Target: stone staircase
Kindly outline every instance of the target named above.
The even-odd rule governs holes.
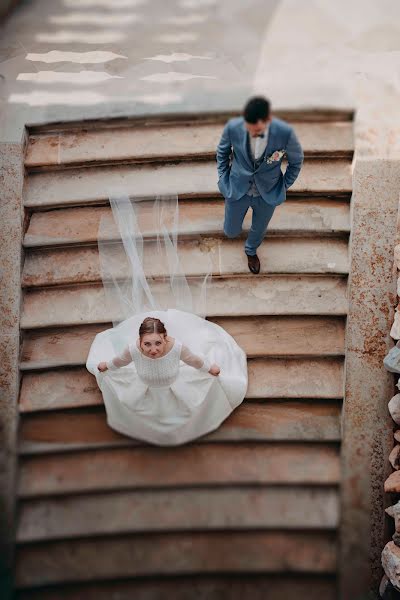
[[[217,599],[335,599],[340,517],[340,422],[343,397],[352,157],[353,151],[352,114],[344,112],[280,114],[294,125],[307,156],[300,176],[289,192],[287,201],[276,211],[261,251],[262,272],[257,278],[248,272],[241,240],[223,239],[223,201],[217,189],[215,151],[226,115],[59,124],[29,130],[24,197],[27,220],[24,249],[21,371],[17,542],[15,578],[18,598],[44,600]],[[218,430],[191,444],[176,448],[156,448],[117,434],[107,426],[101,394],[84,364],[94,334],[110,326],[111,316],[105,308],[96,241],[100,219],[109,217],[108,190],[118,190],[140,198],[179,193],[181,257],[188,276],[204,271],[204,247],[212,256],[214,276],[208,298],[209,318],[226,328],[248,354],[249,384],[247,399]],[[152,236],[152,222],[144,214],[143,231]],[[160,268],[149,266],[152,275],[158,276]]]

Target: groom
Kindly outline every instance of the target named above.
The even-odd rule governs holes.
[[[224,234],[231,239],[240,235],[244,218],[249,208],[252,207],[252,224],[245,245],[245,252],[248,258],[248,266],[250,271],[255,274],[259,273],[261,265],[256,251],[263,239],[276,206],[285,201],[287,189],[292,185],[298,176],[304,159],[303,150],[292,127],[283,121],[270,115],[270,102],[264,97],[258,96],[250,99],[245,106],[242,117],[232,118],[225,125],[217,150],[218,187],[225,199]],[[281,169],[282,160],[285,155],[288,164],[285,174]]]

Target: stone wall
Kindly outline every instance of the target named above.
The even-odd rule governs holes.
[[[394,519],[394,533],[391,540],[386,544],[382,553],[382,565],[385,572],[381,582],[380,591],[381,597],[388,600],[392,598],[400,598],[400,504],[399,500],[400,488],[400,395],[400,380],[397,376],[400,372],[400,360],[394,355],[390,358],[398,346],[400,355],[400,220],[400,206],[397,216],[395,244],[393,256],[393,274],[397,284],[397,295],[395,299],[395,310],[393,324],[390,330],[390,337],[398,342],[385,359],[385,363],[388,368],[393,388],[397,378],[397,391],[390,400],[388,406],[388,413],[391,417],[390,430],[392,441],[390,454],[385,458],[390,474],[384,483],[384,492],[386,492],[386,504],[394,500],[398,502],[385,509],[388,516]],[[400,179],[400,164],[394,163],[396,187],[394,191],[399,199]],[[387,537],[393,532],[393,524],[387,519],[387,528],[390,532]]]
[[[396,236],[396,221],[398,208],[397,163],[393,161],[361,158],[354,161],[350,249],[351,255],[348,291],[349,305],[346,333],[346,385],[342,419],[342,459],[340,555],[340,600],[366,599],[368,592],[376,591],[382,575],[380,567],[380,552],[387,538],[384,523],[385,500],[382,485],[389,472],[387,456],[392,446],[391,425],[385,402],[393,387],[392,376],[385,371],[382,361],[391,344],[389,330],[393,317],[396,289],[396,283],[393,273],[393,241]]]
[[[0,144],[0,314],[0,529],[0,555],[1,559],[0,570],[0,589],[2,598],[6,598],[11,577],[10,573],[12,564],[15,522],[15,494],[16,442],[18,422],[19,364],[20,308],[21,284],[21,246],[23,223],[22,189],[23,183],[23,144],[5,144]]]

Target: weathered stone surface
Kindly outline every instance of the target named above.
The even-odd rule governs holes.
[[[398,340],[400,339],[400,311],[399,313],[398,308],[397,306],[395,311],[393,323],[390,331],[390,335],[393,339]]]
[[[91,344],[96,334],[112,326],[112,323],[104,324],[87,325],[61,329],[52,329],[27,331],[23,340],[20,364],[21,370],[27,370],[49,368],[60,366],[73,366],[85,364]]]
[[[108,581],[80,583],[67,589],[63,586],[18,591],[18,600],[82,600],[83,593],[85,600],[130,600],[134,599],[151,600],[170,598],[177,600],[216,600],[228,598],[232,600],[242,600],[248,598],[252,600],[265,600],[269,598],[276,600],[286,600],[294,598],[298,600],[337,600],[336,584],[334,578],[321,575],[301,573],[301,577],[288,577],[285,573],[279,574],[258,574],[258,576],[242,574],[240,578],[218,574],[200,577],[182,576],[174,578],[158,578],[154,576],[150,578],[126,579]]]
[[[133,122],[129,125],[124,127],[101,129],[101,123],[96,130],[70,132],[66,129],[57,134],[43,134],[30,137],[25,162],[26,168],[45,165],[73,164],[98,161],[141,161],[171,158],[214,156],[222,131],[223,123],[210,123],[170,124],[166,127],[158,125],[137,125]],[[306,155],[313,154],[350,155],[353,149],[353,127],[351,122],[311,123],[292,123]]]
[[[217,430],[197,440],[198,443],[236,441],[340,441],[340,420],[341,402],[316,401],[308,402],[299,400],[282,402],[271,400],[263,403],[247,401],[240,405]],[[139,445],[143,445],[143,442],[124,436],[108,426],[104,409],[99,405],[98,410],[82,408],[78,411],[70,410],[44,411],[36,413],[22,413],[19,428],[19,453],[26,455],[83,449]]]
[[[399,271],[400,269],[400,244],[397,244],[394,249],[394,259],[395,265]]]
[[[388,409],[393,420],[399,425],[400,425],[400,393],[399,393],[392,397],[388,404]]]
[[[342,359],[276,359],[270,358],[268,359],[254,359],[248,362],[249,380],[249,385],[246,397],[261,399],[271,397],[276,398],[343,398],[344,392],[344,365]]]
[[[390,580],[393,585],[400,588],[400,548],[392,541],[387,543],[382,552],[382,565],[386,575]]]
[[[242,485],[279,484],[283,481],[287,484],[336,485],[340,479],[340,458],[338,444],[316,443],[240,443],[228,443],[221,444],[193,444],[175,448],[150,446],[79,451],[63,455],[62,462],[57,454],[20,457],[18,495],[22,498],[53,494],[59,496],[71,493],[83,493],[103,490],[134,489],[152,487],[173,489],[181,486]]]
[[[18,522],[17,543],[113,534],[139,532],[200,530],[204,531],[217,529],[232,530],[255,529],[333,529],[337,527],[339,515],[339,498],[337,489],[330,488],[312,489],[308,487],[262,487],[195,489],[125,491],[95,495],[95,511],[93,507],[94,501],[92,494],[74,497],[32,500],[21,502]]]
[[[23,150],[22,143],[0,143],[0,508],[0,535],[1,579],[3,579],[3,571],[11,571],[13,556],[13,533],[15,514],[14,490],[15,486],[18,408],[19,377],[18,360],[19,355],[21,290],[20,284],[21,270],[21,251],[23,220],[22,193],[23,174]],[[6,103],[2,102],[1,113]]]
[[[400,532],[400,501],[395,504],[385,509],[385,511],[388,515],[394,519],[395,528],[396,532]]]
[[[212,317],[226,315],[227,302],[229,298],[230,316],[283,315],[347,315],[348,304],[346,292],[346,279],[340,276],[298,276],[292,275],[272,276],[249,277],[214,279],[207,294],[207,316]],[[32,289],[25,294],[21,323],[23,330],[28,328],[103,323],[122,317],[114,301],[110,308],[101,285],[81,285],[77,287]],[[200,296],[196,282],[191,281],[192,294],[195,299]],[[162,296],[159,283],[155,282],[153,288],[158,296]],[[170,304],[166,291],[164,305]]]
[[[64,208],[54,211],[37,211],[32,214],[24,240],[24,247],[32,247],[97,242],[98,239],[117,239],[118,237],[109,205]],[[343,235],[350,233],[349,201],[319,198],[301,199],[301,201],[288,199],[275,211],[268,227],[268,236],[283,235],[309,236],[338,234]],[[213,200],[181,201],[179,205],[179,235],[222,235],[222,227],[224,216],[224,201],[217,198]],[[150,203],[142,202],[138,216],[139,227],[144,237],[153,236],[157,233],[155,229],[151,206],[145,207]],[[251,214],[249,210],[244,223],[244,231],[250,227]],[[102,221],[102,228],[98,230]]]
[[[264,242],[258,252],[261,261],[263,273],[284,273],[297,274],[308,273],[325,274],[329,273],[340,274],[348,274],[348,245],[346,239],[299,239],[271,238]],[[24,265],[22,283],[25,287],[97,282],[102,280],[98,248],[93,246],[35,250],[27,253]],[[245,274],[248,270],[247,259],[243,251],[243,241],[212,238],[204,238],[200,240],[187,240],[179,242],[178,249],[180,264],[186,276],[200,276],[208,272],[221,277]],[[143,266],[146,277],[161,277],[168,272],[168,255],[163,246],[159,247],[156,242],[149,241],[143,245]],[[131,277],[132,269],[121,242],[108,246],[103,252],[115,267],[112,275],[119,280]]]
[[[193,532],[172,534],[155,534],[151,536],[124,536],[119,539],[113,537],[83,540],[60,541],[37,545],[27,544],[20,547],[16,564],[16,583],[19,588],[39,585],[131,577],[166,575],[183,575],[195,572],[202,574],[223,572],[232,574],[245,573],[316,573],[333,574],[336,567],[336,551],[337,541],[334,534],[314,532],[214,532],[210,533]]]
[[[87,204],[106,200],[110,194],[124,193],[137,198],[153,198],[159,195],[176,195],[186,197],[203,197],[219,195],[217,184],[217,174],[215,161],[209,162],[198,162],[185,161],[173,165],[125,166],[104,167],[100,170],[94,167],[79,169],[68,169],[58,172],[32,174],[26,179],[24,198],[26,208],[44,208],[48,206],[61,206]],[[342,159],[321,160],[313,159],[305,162],[298,178],[291,188],[289,194],[295,193],[320,195],[322,193],[349,194],[352,188],[351,161]]]
[[[392,423],[386,406],[393,389],[393,375],[385,370],[382,360],[392,345],[389,333],[393,318],[396,289],[396,275],[393,270],[393,248],[397,238],[398,192],[400,186],[398,161],[359,160],[355,162],[353,174],[351,260],[348,291],[349,307],[346,334],[346,386],[343,416],[342,471],[342,485],[341,556],[340,563],[341,583],[340,598],[355,598],[368,596],[369,590],[376,590],[380,580],[380,554],[385,541],[384,513],[385,503],[381,485],[391,470],[388,456],[393,446]]]
[[[393,449],[390,454],[389,456],[389,460],[392,466],[397,471],[400,467],[400,446],[398,443]]]
[[[339,399],[343,397],[343,383],[344,371],[342,358],[319,359],[315,358],[291,359],[258,358],[248,360],[249,384],[246,397],[259,399],[278,398]],[[69,368],[60,370],[27,373],[23,376],[19,403],[20,411],[26,412],[102,404],[102,397],[94,377],[84,368]]]
[[[229,332],[243,349],[248,357],[279,356],[283,357],[316,356],[344,356],[345,320],[341,317],[316,316],[260,317],[217,318],[211,319]],[[80,365],[85,364],[91,344],[96,334],[112,326],[110,323],[109,323],[64,328],[31,330],[25,332],[22,348],[20,367],[23,371],[38,369]]]
[[[394,471],[386,480],[384,486],[385,492],[392,493],[400,493],[400,471]]]
[[[102,396],[95,379],[86,369],[81,368],[79,369],[71,369],[60,371],[46,371],[39,374],[35,373],[28,373],[23,376],[19,402],[20,412],[40,410],[51,410],[59,408],[70,408],[82,406],[98,405],[103,403]]]

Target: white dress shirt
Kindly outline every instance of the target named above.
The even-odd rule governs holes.
[[[269,127],[269,122],[266,126],[264,133],[264,137],[254,137],[249,134],[250,138],[250,146],[253,158],[253,160],[257,160],[263,153],[267,145],[268,141]],[[256,197],[260,196],[260,193],[256,185],[254,179],[251,186],[247,193],[249,196]]]
[[[253,157],[257,160],[261,156],[265,149],[267,145],[268,141],[269,127],[268,123],[264,132],[264,137],[254,137],[250,135],[250,144]]]

